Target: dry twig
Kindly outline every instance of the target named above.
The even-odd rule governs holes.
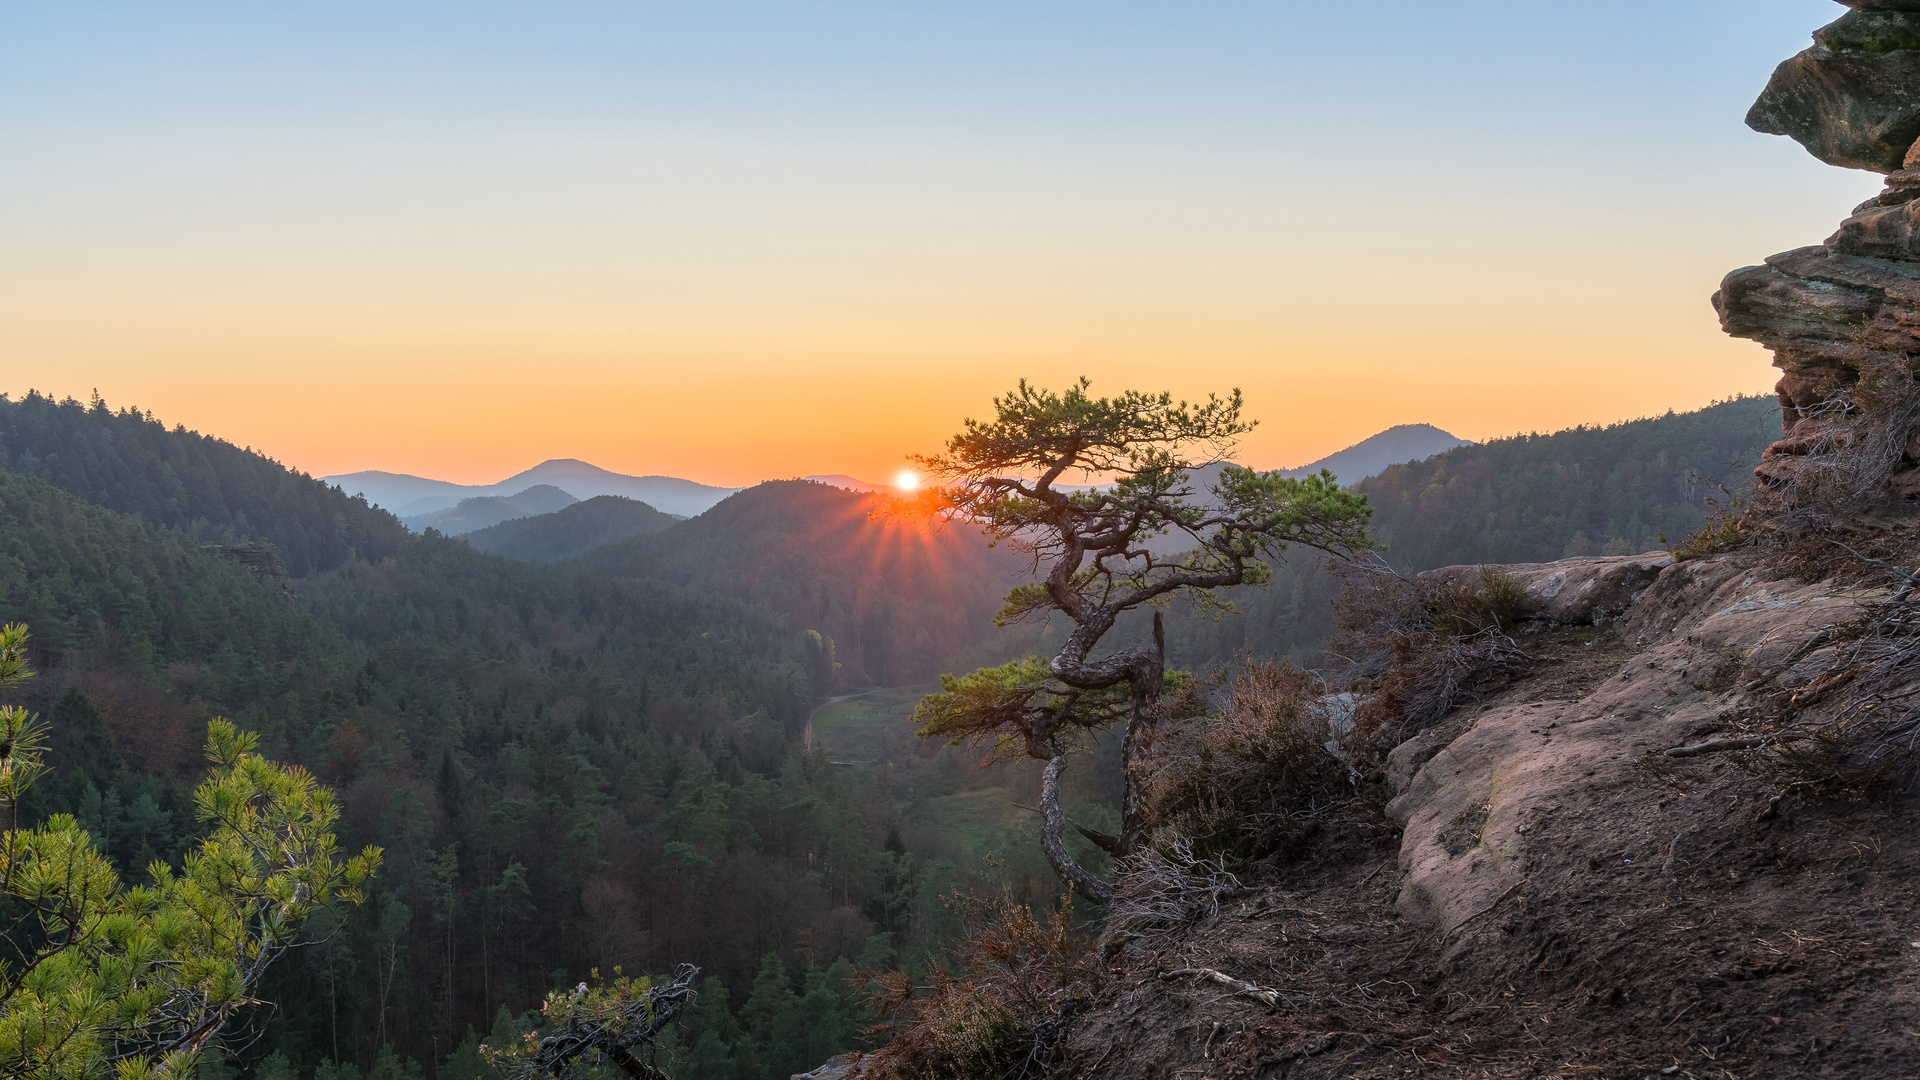
[[[1188,977],[1198,977],[1230,988],[1236,996],[1252,997],[1271,1007],[1278,1007],[1286,996],[1282,991],[1234,978],[1215,969],[1200,967],[1185,967],[1164,973],[1161,978],[1167,980]]]

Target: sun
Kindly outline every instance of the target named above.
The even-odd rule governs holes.
[[[903,471],[896,477],[896,486],[902,490],[910,491],[916,488],[920,479],[910,471]]]

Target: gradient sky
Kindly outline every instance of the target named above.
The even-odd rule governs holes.
[[[256,448],[315,475],[376,468],[486,483],[555,456],[730,485],[824,471],[888,478],[908,452],[928,451],[1017,378],[1199,393],[1241,386],[1261,423],[1242,458],[1259,467],[1299,465],[1396,423],[1429,422],[1473,439],[1686,409],[1773,383],[1765,351],[1720,335],[1707,299],[1726,271],[1823,239],[1878,178],[1819,165],[1789,141],[1749,132],[1740,120],[1772,68],[1844,9],[1826,0],[1216,3],[386,3],[11,4],[0,9],[0,391],[102,396]]]

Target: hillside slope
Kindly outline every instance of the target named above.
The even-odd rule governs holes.
[[[320,723],[331,702],[283,696],[293,683],[327,683],[350,675],[356,655],[337,631],[314,618],[287,592],[286,581],[246,550],[218,549],[86,503],[40,480],[0,470],[0,622],[26,622],[40,674],[18,693],[43,711],[69,688],[79,688],[97,700],[113,703],[104,720],[121,758],[139,772],[184,778],[199,767],[197,724],[212,714],[302,713],[309,723]],[[55,767],[64,765],[56,741]]]
[[[667,529],[587,552],[574,562],[584,573],[617,580],[651,578],[738,599],[785,617],[793,627],[817,629],[833,638],[849,684],[897,685],[934,679],[957,653],[994,635],[992,617],[1016,571],[1016,559],[1006,552],[988,548],[981,537],[925,523],[873,515],[884,506],[880,496],[799,480],[768,482],[733,496],[706,513]]]
[[[60,401],[32,393],[15,402],[0,394],[0,468],[41,479],[88,502],[209,542],[263,539],[272,544],[293,576],[302,577],[359,559],[371,562],[394,555],[404,540],[406,529],[393,516],[250,450],[176,426],[172,429],[137,409],[110,410],[104,402]]]
[[[370,1063],[381,1053],[382,1016],[392,1053],[436,1062],[471,1029],[535,1006],[553,970],[662,969],[689,955],[743,995],[766,955],[816,955],[822,968],[862,956],[875,933],[911,950],[940,931],[910,895],[916,875],[878,853],[886,824],[866,817],[856,783],[798,758],[796,737],[832,675],[821,643],[740,602],[649,580],[611,583],[480,553],[452,537],[413,537],[380,564],[353,563],[298,582],[275,573],[253,548],[216,548],[80,501],[44,482],[0,471],[0,618],[29,624],[38,675],[10,697],[52,720],[52,774],[22,807],[26,822],[72,812],[126,875],[179,854],[200,829],[191,798],[207,718],[224,713],[257,733],[271,756],[303,765],[339,793],[345,845],[378,844],[388,853],[367,907],[352,910],[326,949],[297,951],[270,974],[265,996],[276,1003],[251,1054],[282,1053],[306,1074],[332,1055]],[[852,1045],[853,1021],[836,1019],[820,1036],[837,1050]],[[491,959],[449,970],[431,962],[444,948]],[[725,899],[698,898],[684,884],[696,872]],[[538,912],[588,912],[535,923]],[[836,993],[830,1015],[851,1009]]]
[[[551,513],[525,517],[461,534],[461,538],[479,550],[522,561],[551,563],[638,535],[662,531],[674,525],[678,518],[662,513],[645,503],[617,496],[598,496]]]
[[[1374,508],[1374,528],[1390,545],[1389,558],[1397,565],[1415,570],[1472,561],[1519,562],[1598,554],[1611,543],[1615,554],[1637,553],[1676,543],[1703,524],[1712,499],[1721,503],[1751,487],[1751,471],[1779,431],[1779,405],[1773,398],[1736,398],[1694,412],[1494,440],[1453,450],[1422,462],[1395,466],[1356,486]]]
[[[451,537],[407,534],[391,516],[235,447],[128,413],[41,401],[33,405],[58,421],[15,443],[20,458],[105,501],[124,493],[97,477],[165,475],[175,462],[211,461],[194,496],[228,514],[226,528],[201,527],[176,505],[161,525],[88,504],[44,481],[0,473],[0,615],[29,622],[39,674],[15,697],[52,719],[55,776],[37,787],[27,818],[71,811],[127,874],[176,854],[198,825],[189,797],[207,716],[225,713],[259,734],[268,754],[304,765],[341,795],[343,843],[384,846],[388,859],[367,905],[352,911],[324,947],[300,951],[275,969],[263,995],[277,1004],[243,1065],[277,1052],[306,1076],[329,1057],[370,1068],[383,1053],[434,1063],[499,1017],[534,1007],[557,971],[662,970],[691,957],[711,975],[704,998],[743,1004],[763,967],[786,964],[806,983],[807,1039],[791,1044],[759,1031],[740,1044],[771,1068],[817,1049],[855,1046],[861,1021],[848,965],[935,949],[952,927],[937,898],[982,869],[958,844],[919,860],[886,846],[895,801],[870,770],[847,774],[801,751],[808,713],[836,682],[832,643],[786,613],[697,587],[735,572],[714,558],[775,547],[820,529],[806,509],[766,515],[756,532],[731,519],[667,561],[687,583],[504,560]],[[937,640],[965,640],[949,606],[916,607],[944,561],[887,551],[905,532],[866,521],[865,507],[830,506],[853,514],[828,562],[926,570],[876,576],[859,597],[841,595],[861,574],[804,578],[809,597],[874,615],[925,616]],[[284,506],[295,524],[328,509],[387,527],[394,543],[378,560],[336,549],[333,564],[293,578],[264,536],[300,535],[276,514]],[[796,1028],[799,996],[769,1007],[785,1033]],[[947,782],[960,765],[945,761],[933,770]],[[887,592],[896,581],[910,587],[904,604]]]
[[[1703,526],[1714,503],[1729,501],[1720,484],[1737,494],[1751,486],[1751,471],[1779,429],[1779,406],[1770,398],[1746,396],[1691,412],[1461,446],[1419,463],[1396,465],[1354,486],[1374,506],[1373,531],[1386,545],[1385,558],[1406,572],[1462,563],[1540,561],[1570,556],[1647,551],[1677,543]],[[1331,602],[1343,586],[1323,560],[1312,552],[1294,552],[1265,589],[1241,589],[1232,598],[1242,613],[1217,619],[1212,612],[1174,607],[1167,626],[1170,659],[1190,667],[1229,662],[1244,649],[1257,656],[1290,655],[1313,664],[1332,631]]]

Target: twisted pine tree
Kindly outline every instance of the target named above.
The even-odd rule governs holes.
[[[1036,580],[1013,588],[997,618],[1004,625],[1059,612],[1074,625],[1059,653],[942,679],[942,692],[926,697],[915,712],[920,736],[962,744],[990,744],[998,753],[1042,760],[1042,847],[1052,867],[1081,894],[1104,903],[1112,898],[1112,886],[1076,863],[1064,845],[1059,781],[1072,752],[1090,732],[1125,723],[1120,835],[1080,832],[1117,857],[1133,853],[1145,831],[1142,762],[1160,716],[1161,696],[1179,677],[1167,671],[1158,608],[1179,595],[1226,607],[1215,590],[1270,580],[1270,562],[1296,544],[1344,557],[1369,548],[1366,497],[1341,490],[1331,472],[1298,479],[1226,464],[1213,485],[1197,492],[1190,476],[1200,466],[1227,462],[1254,422],[1242,419],[1241,393],[1196,404],[1132,390],[1112,398],[1092,398],[1085,378],[1062,394],[1021,384],[996,401],[993,421],[968,420],[941,455],[914,459],[939,484],[923,496],[923,510],[978,526],[989,538],[1030,556]],[[1154,607],[1154,641],[1102,652],[1102,643],[1125,611]],[[1071,479],[1100,486],[1062,490]]]

